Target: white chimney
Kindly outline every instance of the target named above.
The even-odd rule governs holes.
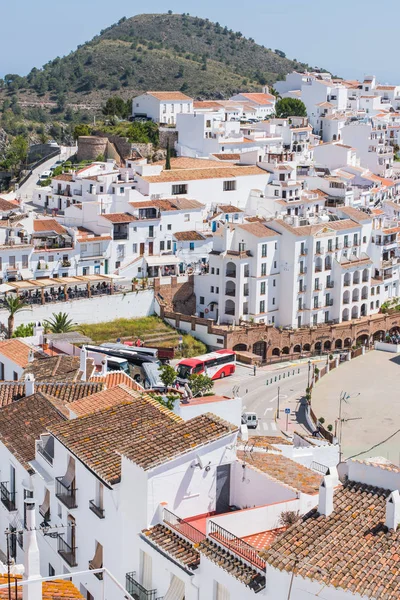
[[[101,375],[104,376],[106,375],[108,370],[107,365],[107,360],[106,358],[102,360],[101,367],[102,365]]]
[[[400,524],[400,497],[399,490],[394,490],[387,499],[386,504],[386,515],[385,524],[388,529],[396,531]]]
[[[330,475],[326,475],[323,480],[320,486],[319,491],[319,497],[318,510],[319,514],[327,517],[331,515],[334,509],[333,504],[334,482],[334,476]]]
[[[25,578],[31,583],[23,586],[23,600],[42,600],[42,586],[40,570],[40,558],[36,532],[35,509],[35,503],[33,498],[25,498],[26,510],[26,517],[27,529],[25,533],[26,547],[24,555]]]
[[[31,396],[35,393],[35,379],[33,374],[30,373],[25,376],[25,395],[26,397]]]
[[[84,346],[81,348],[80,355],[80,369],[82,372],[82,381],[86,381],[87,379],[87,352],[85,347]]]
[[[336,466],[330,466],[327,471],[326,475],[331,476],[333,479],[333,485],[334,487],[338,485],[339,483],[339,477],[338,472]]]
[[[43,342],[44,329],[43,325],[39,322],[36,322],[34,328],[33,333],[35,337],[36,339],[37,337],[37,342],[34,342],[38,345],[41,345]]]
[[[35,352],[31,349],[28,354],[28,362],[30,363],[34,362],[35,358],[34,353]]]

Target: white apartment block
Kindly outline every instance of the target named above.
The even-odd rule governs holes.
[[[182,93],[177,91],[169,92],[147,92],[132,99],[132,113],[133,117],[147,117],[151,119],[156,123],[174,125],[178,114],[193,113],[193,99]]]

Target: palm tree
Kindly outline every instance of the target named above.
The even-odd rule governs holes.
[[[73,330],[73,323],[72,319],[69,319],[67,313],[60,312],[58,313],[53,313],[51,320],[46,320],[44,323],[47,328],[53,333],[66,333]]]
[[[17,296],[10,296],[5,299],[6,308],[9,312],[8,323],[8,335],[10,339],[13,334],[14,328],[15,314],[23,310],[27,310],[28,308],[27,304],[22,299]]]

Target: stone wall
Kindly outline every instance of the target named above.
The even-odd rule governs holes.
[[[178,140],[178,133],[176,130],[172,129],[160,129],[159,134],[159,144],[161,148],[167,148],[167,144],[169,139],[169,145],[172,150],[175,148],[175,144]]]
[[[194,315],[196,308],[196,300],[194,292],[194,275],[189,276],[187,281],[179,282],[176,276],[171,277],[171,281],[170,285],[161,285],[159,278],[155,279],[154,288],[155,295],[159,304],[163,306],[166,311],[171,311],[185,315]]]
[[[106,156],[108,140],[107,137],[91,136],[80,136],[78,139],[78,146],[77,157],[78,161],[89,160],[94,160],[100,155]]]

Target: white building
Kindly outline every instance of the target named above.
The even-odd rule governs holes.
[[[139,117],[147,117],[160,124],[175,124],[177,114],[193,113],[193,99],[183,93],[178,91],[167,92],[150,91],[132,99],[132,115]]]
[[[274,95],[268,93],[267,90],[261,93],[247,93],[243,92],[235,95],[230,98],[231,101],[238,102],[243,102],[254,106],[256,110],[256,117],[263,120],[273,114],[274,114],[275,110],[276,99]]]

